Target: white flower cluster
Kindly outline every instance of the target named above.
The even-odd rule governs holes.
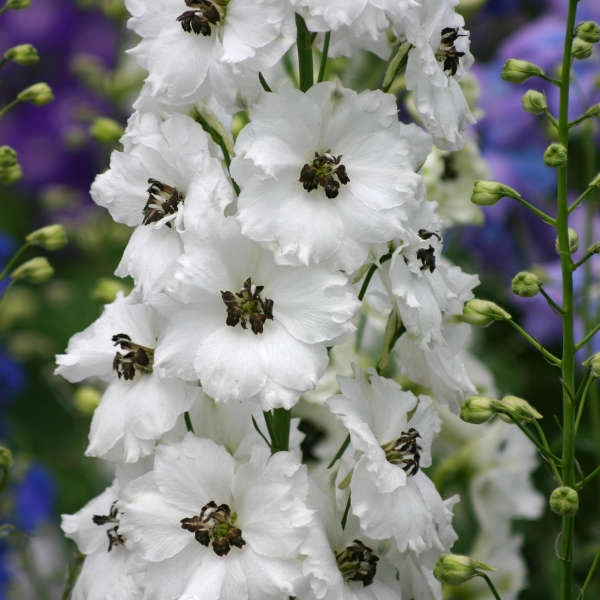
[[[430,445],[442,426],[430,396],[413,394],[387,375],[401,375],[453,406],[474,389],[459,356],[466,343],[468,327],[455,322],[477,281],[442,258],[442,228],[433,202],[427,201],[420,169],[435,143],[446,149],[460,147],[462,129],[472,118],[456,81],[469,66],[468,36],[451,0],[126,0],[131,28],[142,37],[132,53],[149,74],[122,141],[122,150],[113,152],[109,169],[94,180],[91,193],[95,202],[134,230],[115,274],[134,278],[135,288],[128,297],[120,295],[89,328],[73,336],[56,372],[70,381],[99,380],[106,389],[92,420],[87,454],[114,463],[114,484],[74,515],[64,515],[63,529],[87,555],[72,600],[324,600],[393,600],[401,598],[441,599],[441,590],[432,573],[436,558],[453,545],[452,508],[458,497],[443,499],[422,469],[431,465]],[[334,55],[365,48],[391,58],[401,44],[409,44],[405,80],[428,132],[399,122],[395,97],[380,91],[356,92],[326,80],[297,90],[291,47],[298,43],[303,78],[320,43]],[[336,380],[336,355],[348,344],[377,346],[378,371],[355,366]],[[345,440],[330,469],[302,464],[323,455],[321,415],[326,413]],[[232,143],[231,124],[242,109],[248,122]],[[319,406],[305,402],[294,416],[301,396],[313,392],[327,400]]]

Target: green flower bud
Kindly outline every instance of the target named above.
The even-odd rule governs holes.
[[[475,182],[471,200],[474,204],[486,206],[494,204],[502,198],[506,197],[517,198],[521,198],[518,192],[510,187],[495,181],[479,180]]]
[[[568,228],[568,238],[569,254],[573,254],[578,250],[579,246],[579,240],[577,232],[573,228]],[[555,248],[557,253],[560,253],[559,239],[558,236],[555,240]]]
[[[438,560],[434,569],[433,573],[436,578],[443,583],[454,586],[460,585],[472,578],[481,575],[481,570],[494,571],[495,569],[481,562],[473,560],[469,556],[453,554],[442,554]]]
[[[12,467],[13,463],[13,459],[12,452],[7,448],[3,446],[0,446],[0,469],[7,471]]]
[[[505,81],[513,83],[522,83],[531,77],[543,75],[543,70],[538,66],[528,61],[516,59],[508,59],[503,67],[501,75]]]
[[[54,98],[51,88],[45,83],[41,82],[32,85],[20,92],[17,96],[18,100],[22,102],[27,102],[39,106],[43,106],[51,102]]]
[[[496,407],[500,418],[507,422],[512,423],[513,419],[507,415],[512,415],[514,419],[520,422],[530,422],[537,419],[542,419],[543,417],[540,413],[525,400],[516,396],[509,395],[504,397],[501,401],[497,403]]]
[[[21,179],[23,174],[21,167],[18,163],[10,167],[0,168],[0,183],[11,184]]]
[[[575,515],[579,507],[579,500],[577,491],[570,487],[564,485],[553,490],[549,500],[550,507],[553,512],[562,516],[571,516]]]
[[[543,155],[544,163],[548,166],[554,168],[563,167],[567,162],[567,150],[565,146],[559,143],[551,143],[547,148]]]
[[[546,111],[548,107],[545,94],[535,90],[528,90],[522,97],[521,101],[524,109],[526,111],[533,114],[542,114]]]
[[[590,367],[592,377],[596,378],[600,378],[600,352],[593,354],[590,358],[583,362],[583,366]]]
[[[102,397],[101,392],[92,386],[84,385],[77,388],[74,395],[74,402],[75,406],[79,412],[86,416],[91,415],[99,404]]]
[[[113,302],[116,298],[118,292],[121,291],[127,293],[128,289],[124,284],[114,279],[108,278],[99,278],[90,293],[92,300],[105,304]]]
[[[582,60],[589,58],[591,56],[593,49],[593,44],[586,41],[578,37],[574,37],[572,45],[572,55],[575,59]]]
[[[600,103],[598,103],[586,110],[584,114],[589,117],[600,117]]]
[[[513,293],[518,296],[523,297],[533,297],[537,295],[542,284],[542,281],[539,276],[534,273],[526,271],[523,271],[516,274],[512,280],[511,287]]]
[[[470,396],[462,403],[459,416],[464,421],[469,423],[478,424],[484,423],[492,417],[495,413],[496,400],[482,396]]]
[[[479,299],[472,299],[466,303],[463,309],[463,313],[459,320],[476,326],[485,327],[495,321],[504,320],[509,320],[512,318],[509,313],[493,302]]]
[[[28,8],[31,4],[31,0],[7,0],[5,6],[10,10],[19,10]]]
[[[54,272],[53,268],[45,257],[35,257],[18,266],[10,275],[13,279],[18,280],[27,281],[31,283],[37,284],[45,282],[53,276]]]
[[[581,39],[587,42],[592,44],[597,43],[600,39],[600,26],[596,23],[592,21],[586,21],[581,23],[576,27],[575,32],[576,36]]]
[[[68,242],[65,230],[63,226],[59,224],[52,224],[36,230],[27,235],[25,239],[27,243],[38,245],[49,251],[54,251],[63,248]]]
[[[39,56],[35,47],[30,44],[21,44],[8,49],[3,56],[8,60],[12,61],[21,66],[30,66],[39,63]]]
[[[123,128],[119,123],[112,119],[100,117],[93,122],[89,130],[91,135],[97,140],[103,143],[110,144],[117,144],[123,134]]]
[[[13,166],[18,163],[17,155],[14,149],[9,146],[3,145],[5,146],[0,146],[0,169]]]

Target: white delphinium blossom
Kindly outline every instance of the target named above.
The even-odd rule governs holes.
[[[160,289],[171,275],[174,263],[181,253],[182,245],[179,233],[184,230],[193,230],[197,235],[204,236],[223,220],[225,208],[233,201],[233,187],[224,172],[221,161],[211,155],[209,137],[199,124],[189,117],[176,114],[164,121],[155,115],[146,117],[137,127],[141,140],[136,145],[130,141],[128,151],[113,151],[109,170],[97,176],[91,188],[91,194],[96,203],[108,209],[115,220],[135,228],[115,273],[119,276],[132,276],[145,298]]]
[[[452,507],[459,498],[454,497],[444,501],[431,481],[420,469],[431,465],[430,445],[435,435],[440,432],[441,424],[430,398],[405,391],[394,381],[381,377],[372,371],[367,374],[356,368],[354,378],[339,377],[342,394],[328,401],[329,408],[340,418],[350,434],[350,445],[359,455],[358,461],[348,466],[349,459],[343,460],[338,477],[339,482],[350,478],[351,511],[360,521],[361,530],[371,537],[377,539],[393,538],[399,553],[408,550],[417,553],[433,550],[440,553],[448,550],[456,538],[452,525]]]
[[[140,43],[130,51],[149,73],[147,80],[151,94],[174,104],[193,103],[207,96],[231,96],[231,88],[236,88],[239,78],[247,78],[252,74],[258,87],[258,72],[276,64],[294,42],[296,34],[293,9],[290,3],[279,0],[162,0],[150,4],[145,0],[126,0],[126,6],[131,15],[127,25],[142,37]]]
[[[314,518],[313,511],[306,507],[308,485],[305,468],[288,452],[279,452],[271,456],[266,446],[256,446],[248,463],[239,463],[221,446],[212,441],[188,434],[180,444],[158,446],[153,471],[130,483],[124,491],[121,530],[136,552],[147,562],[146,569],[137,574],[146,600],[170,598],[181,600],[280,600],[294,594],[301,575],[302,565],[300,547]]]
[[[178,417],[192,406],[199,393],[198,388],[178,379],[163,377],[154,367],[154,350],[161,322],[159,316],[148,306],[140,304],[120,294],[114,302],[106,306],[101,316],[85,330],[76,334],[70,339],[66,353],[58,356],[56,373],[73,382],[96,378],[108,384],[92,419],[86,455],[133,462],[154,451],[155,440],[175,426]]]
[[[240,235],[237,223],[230,219],[214,239],[205,242],[184,234],[185,251],[181,258],[167,297],[160,302],[160,309],[169,320],[156,348],[156,364],[165,374],[190,380],[199,380],[205,392],[218,402],[257,399],[265,411],[278,407],[291,408],[302,392],[314,388],[328,364],[327,347],[355,329],[350,321],[359,306],[343,274],[329,271],[321,267],[290,267],[275,264],[272,253]]]
[[[276,94],[266,94],[250,111],[251,122],[240,132],[235,145],[236,156],[231,165],[232,175],[241,188],[238,204],[242,233],[266,245],[275,252],[278,262],[309,264],[332,260],[335,266],[350,272],[356,269],[367,259],[370,249],[398,236],[406,224],[406,204],[414,200],[421,178],[415,172],[424,161],[430,149],[429,136],[413,125],[404,125],[398,121],[395,97],[376,91],[369,91],[359,94],[327,82],[313,86],[305,94],[290,87]]]

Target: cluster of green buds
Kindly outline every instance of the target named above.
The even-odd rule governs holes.
[[[519,397],[510,395],[504,397],[500,400],[477,395],[474,395],[467,398],[463,403],[460,410],[460,417],[463,421],[474,424],[480,424],[489,420],[492,416],[496,414],[503,420],[509,423],[516,421],[523,423],[531,422],[538,419],[544,418],[538,411],[525,400]]]
[[[592,54],[594,44],[600,41],[600,28],[597,23],[590,21],[579,23],[575,30],[575,37],[572,44],[572,54],[575,59],[582,60],[589,58]]]

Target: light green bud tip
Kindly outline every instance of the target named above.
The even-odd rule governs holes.
[[[585,115],[589,117],[600,117],[600,103],[597,103],[585,111]]]
[[[573,228],[568,228],[568,248],[569,254],[573,254],[578,250],[579,246],[579,238],[577,233]],[[555,241],[555,246],[556,252],[560,254],[560,247],[558,235]]]
[[[8,184],[13,183],[22,177],[22,171],[18,161],[16,152],[10,146],[0,146],[0,183]]]
[[[433,573],[436,578],[443,583],[454,586],[460,585],[472,578],[482,574],[482,571],[495,571],[495,569],[482,562],[476,561],[465,555],[449,554],[442,554],[438,560],[434,569]]]
[[[116,298],[118,292],[120,291],[127,292],[127,288],[120,282],[114,279],[108,278],[99,278],[91,291],[90,295],[93,300],[105,304],[113,302]]]
[[[45,83],[41,82],[32,85],[20,92],[17,96],[18,100],[22,102],[27,102],[39,106],[46,105],[54,99],[53,93],[50,87]]]
[[[538,294],[542,283],[542,281],[539,276],[534,273],[526,271],[523,271],[516,274],[512,280],[511,287],[513,293],[518,296],[523,297],[533,297]]]
[[[551,143],[547,148],[544,153],[543,159],[545,164],[550,167],[556,168],[564,166],[567,162],[567,150],[565,146],[559,143]]]
[[[12,452],[7,448],[3,446],[0,446],[0,469],[7,471],[12,467],[13,463],[13,459]]]
[[[6,5],[7,9],[14,10],[19,10],[28,8],[31,4],[31,0],[7,0]]]
[[[579,37],[574,37],[572,45],[572,55],[575,59],[582,60],[589,58],[591,56],[593,49],[593,44],[588,42],[584,40]]]
[[[28,66],[33,65],[39,62],[39,56],[35,47],[30,44],[21,44],[11,48],[5,52],[4,57],[8,60],[12,61],[21,66]]]
[[[475,326],[485,327],[496,321],[509,320],[512,318],[509,313],[493,302],[479,299],[472,299],[465,304],[460,320]]]
[[[119,123],[112,119],[104,117],[100,117],[93,122],[89,130],[92,137],[103,143],[110,144],[114,144],[118,143],[124,132],[123,128]]]
[[[91,386],[84,385],[77,388],[74,395],[74,403],[77,410],[84,415],[88,416],[91,415],[99,404],[102,397],[101,392],[95,388]]]
[[[484,423],[492,417],[495,413],[496,400],[482,396],[470,396],[462,403],[460,411],[460,418],[464,421],[469,423],[478,424]]]
[[[592,44],[597,43],[600,39],[600,26],[596,23],[592,21],[586,21],[579,24],[576,28],[575,32],[577,37],[587,42]]]
[[[494,204],[502,198],[507,197],[515,198],[516,199],[521,197],[517,191],[510,187],[495,181],[479,180],[475,182],[471,199],[474,204],[486,206]]]
[[[596,379],[600,378],[600,352],[593,355],[583,363],[583,365],[590,368],[592,377],[596,378]]]
[[[579,507],[579,500],[577,491],[570,487],[564,485],[553,490],[549,500],[550,507],[553,512],[562,516],[571,516],[575,515]]]
[[[546,111],[548,107],[545,94],[535,90],[528,90],[522,97],[521,101],[524,109],[526,111],[533,114],[542,114]]]
[[[53,251],[63,248],[68,242],[66,233],[64,227],[59,224],[52,224],[36,230],[27,235],[25,239],[27,243],[40,246],[46,250]]]
[[[22,264],[10,274],[11,278],[18,280],[27,281],[31,283],[37,284],[45,282],[53,276],[54,272],[53,268],[45,257],[35,257]]]
[[[501,75],[505,81],[513,83],[522,83],[531,77],[543,75],[543,70],[538,66],[528,61],[516,59],[508,59],[503,68]]]
[[[500,418],[507,422],[512,423],[513,421],[509,415],[513,415],[514,419],[520,422],[532,422],[532,421],[541,419],[544,417],[538,411],[525,400],[516,396],[509,395],[504,397],[501,401],[497,403],[496,408]]]

